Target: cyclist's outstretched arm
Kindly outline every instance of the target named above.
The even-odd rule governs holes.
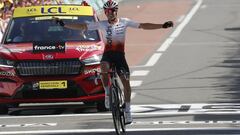
[[[81,30],[87,30],[87,24],[84,23],[80,24],[81,23],[77,24],[66,24],[63,22],[64,21],[58,18],[54,18],[54,19],[56,23],[57,24],[58,24],[63,27],[70,28],[68,29]]]
[[[79,30],[87,30],[87,24],[83,24],[85,23],[81,24],[66,24],[63,26],[70,29]]]
[[[148,30],[157,29],[166,28],[173,27],[173,22],[172,21],[168,21],[162,24],[147,23],[140,23],[139,28]]]

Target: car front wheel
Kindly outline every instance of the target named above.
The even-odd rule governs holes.
[[[8,106],[6,105],[0,105],[0,114],[8,114]]]

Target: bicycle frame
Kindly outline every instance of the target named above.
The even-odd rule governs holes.
[[[114,124],[115,130],[118,135],[120,135],[120,126],[122,130],[122,132],[125,132],[125,125],[124,108],[125,108],[124,103],[124,95],[122,89],[121,89],[118,81],[118,77],[117,73],[116,68],[115,66],[112,66],[112,71],[110,73],[110,94],[109,92],[110,100],[110,110],[112,111],[112,115]]]
[[[109,85],[110,83],[109,92],[109,97],[110,103],[109,108],[110,106],[110,111],[112,112],[112,116],[115,129],[115,130],[117,134],[118,135],[122,134],[120,129],[122,129],[122,132],[125,132],[125,121],[124,110],[125,106],[124,101],[124,97],[123,90],[122,90],[118,81],[119,80],[118,77],[117,73],[116,68],[113,64],[111,67],[111,71],[108,72],[110,78],[109,79]],[[96,84],[96,81],[95,82]]]

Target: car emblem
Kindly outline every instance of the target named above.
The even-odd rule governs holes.
[[[45,54],[44,59],[45,59],[49,60],[54,59],[54,56],[50,54],[46,55]]]

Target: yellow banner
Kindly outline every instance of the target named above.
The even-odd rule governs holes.
[[[92,7],[88,6],[81,6],[63,5],[56,5],[52,6],[40,6],[24,7],[20,7],[15,9],[13,14],[13,18],[24,17],[38,16],[55,15],[63,15],[82,16],[80,15],[88,16],[92,16],[94,12]]]
[[[42,89],[66,89],[67,87],[67,81],[65,80],[61,80],[63,81],[40,81],[39,84],[39,88]]]

